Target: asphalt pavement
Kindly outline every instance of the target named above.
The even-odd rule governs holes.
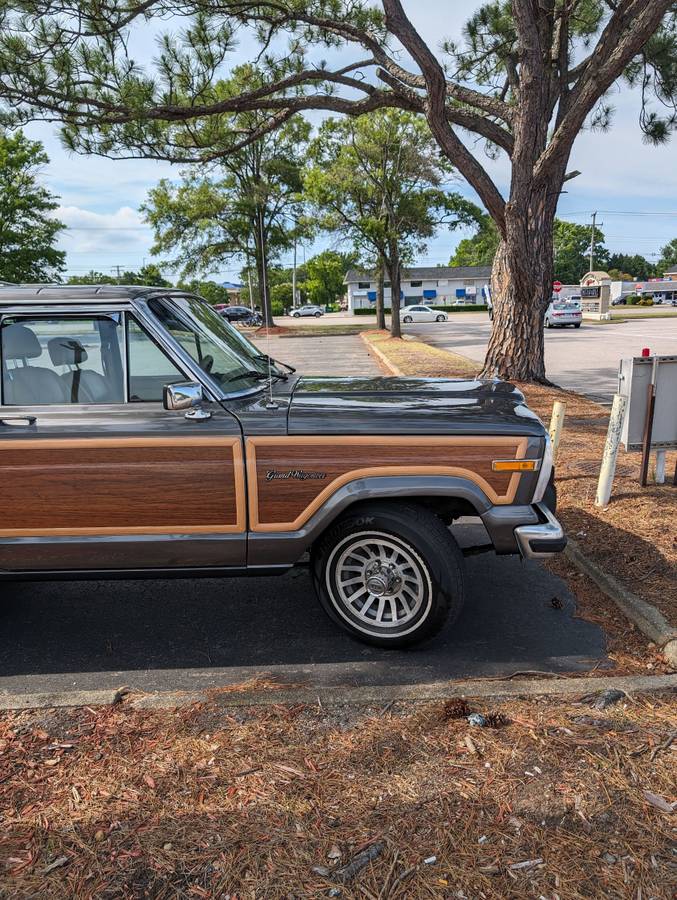
[[[299,569],[282,577],[221,579],[10,583],[1,584],[0,692],[24,694],[128,687],[144,691],[204,689],[238,683],[267,672],[286,683],[317,686],[419,684],[471,677],[504,676],[528,670],[553,672],[582,671],[606,664],[604,634],[598,626],[575,616],[575,602],[564,583],[535,562],[488,554],[467,558],[467,603],[459,620],[432,640],[409,651],[387,651],[360,644],[329,621],[315,598],[307,570]],[[469,525],[456,530],[463,544],[482,541],[481,526]]]
[[[564,388],[575,390],[601,402],[610,402],[617,389],[618,364],[622,358],[640,355],[642,348],[648,347],[652,353],[663,355],[677,354],[677,317],[671,318],[639,319],[632,321],[607,324],[593,324],[584,320],[580,329],[568,328],[545,329],[546,371],[549,378]],[[415,324],[403,326],[405,332],[416,336],[435,346],[459,353],[479,363],[483,362],[491,326],[486,313],[450,314],[447,323]]]

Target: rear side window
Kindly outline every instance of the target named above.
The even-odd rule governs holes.
[[[67,404],[96,404],[119,403],[124,402],[123,325],[121,313],[97,316],[52,316],[46,317],[4,316],[0,329],[0,345],[2,404],[9,406],[29,406]]]

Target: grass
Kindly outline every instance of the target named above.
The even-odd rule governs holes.
[[[277,337],[307,337],[356,335],[374,328],[372,324],[366,323],[344,323],[346,324],[316,325],[292,325],[278,326],[270,332]],[[265,335],[265,328],[242,330],[251,335]]]
[[[313,705],[228,708],[227,696],[175,710],[137,710],[124,704],[108,708],[5,713],[0,719],[0,896],[21,900],[38,897],[80,900],[119,898],[249,898],[263,900],[340,896],[343,900],[481,898],[669,898],[674,885],[673,826],[675,709],[669,698],[632,699],[600,712],[582,698],[507,702],[396,704],[387,708]],[[472,728],[464,718],[471,711],[494,715],[494,727]]]

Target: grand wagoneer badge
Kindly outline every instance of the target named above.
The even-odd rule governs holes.
[[[323,472],[308,471],[300,469],[296,469],[287,471],[269,470],[266,473],[266,481],[285,480],[323,480],[328,476]]]

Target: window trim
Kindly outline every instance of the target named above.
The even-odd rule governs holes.
[[[169,361],[180,373],[185,380],[190,380],[192,376],[186,374],[185,368],[174,359],[168,351],[149,330],[148,328],[143,325],[133,309],[123,312],[124,320],[125,354],[125,372],[126,378],[125,389],[126,403],[135,407],[142,403],[155,404],[164,402],[161,400],[131,400],[129,389],[129,374],[131,370],[129,356],[130,347],[129,342],[129,318],[131,317],[137,326]]]

